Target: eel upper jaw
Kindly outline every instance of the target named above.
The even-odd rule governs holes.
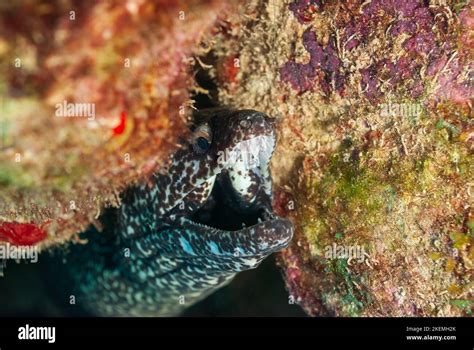
[[[271,199],[265,192],[262,186],[258,191],[258,195],[254,198],[252,203],[242,203],[240,197],[237,192],[233,189],[230,181],[227,172],[222,172],[216,176],[213,187],[205,201],[196,210],[182,211],[178,211],[169,216],[170,220],[174,222],[185,222],[187,226],[194,225],[220,231],[238,231],[250,227],[256,228],[266,222],[279,219],[273,211],[271,205]],[[191,208],[193,205],[189,205],[188,196],[185,196],[177,207],[184,207]]]
[[[257,229],[264,226],[270,222],[282,220],[274,214],[271,204],[271,179],[269,171],[269,165],[275,146],[275,138],[274,121],[258,111],[239,111],[233,120],[233,124],[226,130],[220,130],[219,135],[233,129],[234,137],[221,138],[216,142],[215,151],[217,162],[211,177],[204,179],[200,184],[208,184],[212,182],[212,190],[207,191],[196,210],[182,211],[173,216],[173,222],[177,219],[184,220],[189,225],[193,224],[211,229],[226,231],[239,231],[249,228]],[[190,202],[194,200],[190,193],[177,204],[178,207],[191,207]],[[245,156],[236,162],[234,157],[240,155]],[[202,192],[203,188],[199,185],[196,192]],[[257,161],[257,164],[248,164],[249,161]]]
[[[249,228],[258,230],[261,227],[267,226],[269,222],[281,220],[273,211],[271,203],[271,183],[268,169],[269,163],[269,159],[264,159],[261,163],[260,169],[254,169],[254,175],[260,178],[258,184],[252,188],[252,194],[247,196],[241,196],[241,191],[246,188],[240,183],[231,180],[231,176],[236,174],[224,167],[212,180],[213,186],[206,199],[197,210],[193,211],[183,212],[177,215],[181,222],[186,222],[186,226],[193,225],[219,231],[239,231]],[[189,195],[182,199],[181,207],[191,207],[188,202]],[[266,155],[272,156],[271,152]]]

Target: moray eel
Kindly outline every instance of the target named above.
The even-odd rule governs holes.
[[[274,121],[264,114],[253,110],[212,110],[200,111],[196,116],[191,136],[173,156],[168,167],[139,184],[132,186],[122,194],[122,205],[102,220],[104,230],[100,233],[93,228],[84,234],[89,242],[83,245],[74,245],[65,260],[70,283],[63,287],[69,298],[92,314],[107,316],[166,316],[175,315],[230,282],[237,273],[257,267],[267,256],[287,246],[293,236],[293,225],[289,220],[277,217],[271,209],[272,188],[269,164],[275,145]]]

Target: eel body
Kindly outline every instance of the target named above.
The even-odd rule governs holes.
[[[255,268],[269,255],[287,246],[293,235],[293,226],[289,220],[277,217],[271,209],[272,188],[269,164],[275,145],[275,133],[273,120],[264,114],[253,110],[213,110],[200,111],[196,116],[190,137],[172,157],[169,166],[139,184],[133,185],[123,193],[121,206],[102,220],[104,229],[101,233],[92,228],[83,234],[89,242],[83,245],[74,245],[65,260],[70,283],[64,288],[66,293],[91,314],[106,316],[165,316],[176,315],[230,281],[239,272]]]

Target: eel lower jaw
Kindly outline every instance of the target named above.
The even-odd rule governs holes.
[[[294,227],[291,221],[285,218],[279,217],[272,213],[269,213],[268,219],[257,223],[253,225],[234,230],[224,229],[206,225],[200,223],[184,217],[181,218],[181,225],[193,231],[199,236],[205,237],[210,242],[219,242],[221,237],[225,237],[227,244],[234,247],[234,257],[243,257],[248,254],[254,258],[261,256],[268,256],[269,254],[277,252],[285,248],[290,244],[294,231]],[[241,252],[241,247],[243,249],[245,253]]]
[[[190,217],[187,218],[195,224],[222,231],[239,231],[248,228],[255,228],[267,222],[279,219],[273,211],[271,206],[267,205],[257,206],[257,205],[249,207],[244,210],[238,210],[220,199],[214,196],[210,201]]]
[[[228,181],[221,181],[227,176],[221,176],[216,181],[210,194],[205,201],[197,210],[176,212],[176,215],[173,215],[169,218],[174,222],[185,221],[188,226],[194,224],[197,226],[204,227],[210,230],[229,231],[239,231],[249,227],[255,228],[268,222],[280,219],[273,212],[270,199],[262,188],[258,192],[255,199],[251,202],[244,201],[236,195]],[[182,207],[190,207],[184,197]]]

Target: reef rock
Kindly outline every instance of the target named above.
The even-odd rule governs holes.
[[[474,163],[472,157],[474,137],[472,107],[474,84],[472,31],[474,20],[472,3],[461,1],[374,0],[370,1],[269,0],[247,2],[241,6],[241,14],[228,23],[228,30],[215,37],[214,54],[218,62],[213,71],[219,81],[228,82],[219,86],[219,98],[224,104],[257,109],[277,117],[280,123],[279,143],[272,162],[276,190],[274,206],[294,220],[297,229],[292,245],[279,256],[291,299],[300,304],[309,315],[360,316],[459,316],[472,314],[473,302],[474,217],[472,212]]]
[[[192,109],[192,92],[197,88],[194,78],[195,55],[206,48],[200,47],[201,38],[210,32],[229,7],[225,2],[216,1],[134,0],[126,1],[37,1],[21,0],[0,6],[0,240],[19,245],[30,244],[47,247],[69,240],[96,220],[104,206],[118,206],[120,192],[125,186],[158,170],[176,148],[178,137],[184,136]]]

